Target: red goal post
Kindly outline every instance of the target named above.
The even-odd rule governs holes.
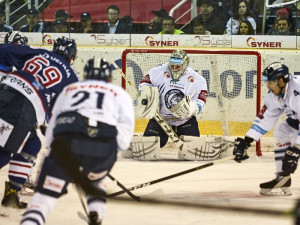
[[[190,58],[190,67],[195,70],[206,79],[208,86],[208,96],[206,105],[204,111],[197,118],[201,135],[232,136],[230,137],[244,136],[250,127],[255,117],[259,113],[261,106],[261,56],[259,52],[253,51],[231,50],[198,50],[182,49],[187,53]],[[125,49],[122,54],[122,70],[129,80],[138,87],[140,81],[148,72],[152,68],[160,64],[167,63],[171,54],[175,49]],[[135,133],[143,133],[147,124],[148,120],[144,119],[136,119]],[[130,87],[126,88],[126,82],[122,78],[122,87],[128,91],[135,101],[137,97]],[[256,145],[256,155],[261,156],[260,141]]]

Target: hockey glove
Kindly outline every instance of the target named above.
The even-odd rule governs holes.
[[[41,132],[43,136],[45,136],[46,130],[47,128],[45,124],[41,125],[40,124],[40,128],[39,126]]]
[[[286,151],[283,160],[282,168],[283,172],[288,174],[293,173],[294,173],[297,168],[298,161],[300,154],[300,150],[298,148],[294,147],[289,147]]]
[[[234,160],[239,163],[243,160],[245,160],[249,158],[249,156],[247,154],[247,149],[250,147],[251,143],[254,140],[251,138],[245,137],[245,139],[239,138],[235,139],[235,147],[234,145],[233,155],[235,155],[235,159]]]
[[[174,116],[185,119],[186,118],[197,115],[199,109],[198,108],[196,101],[191,100],[191,96],[189,95],[184,98],[178,103],[170,109],[170,110]]]
[[[135,114],[136,118],[152,119],[155,115],[156,111],[159,109],[160,97],[159,92],[157,87],[155,87],[143,85],[141,88],[141,94],[138,98],[138,104],[136,108],[135,106]]]

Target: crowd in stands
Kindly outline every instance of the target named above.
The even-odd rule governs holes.
[[[109,6],[106,11],[107,23],[97,23],[93,22],[90,12],[82,12],[80,19],[80,23],[70,23],[71,16],[65,9],[60,9],[55,13],[53,22],[46,22],[40,21],[40,12],[34,8],[28,9],[26,13],[26,23],[18,29],[23,32],[76,33],[102,33],[117,34],[121,33],[126,34],[130,33],[145,34],[189,34],[212,35],[221,35],[225,34],[232,35],[247,35],[262,34],[262,22],[261,5],[259,0],[198,0],[197,5],[200,9],[200,13],[186,24],[177,24],[174,18],[164,9],[160,9],[156,11],[152,11],[153,17],[147,25],[139,26],[134,23],[133,19],[129,16],[120,17],[120,10],[118,6],[114,5]],[[298,14],[299,3],[295,3],[284,7],[275,7],[271,9],[263,34],[272,35],[300,35],[300,17],[298,22],[297,17],[292,15]],[[0,8],[0,32],[6,32],[15,29],[5,23],[5,13],[4,9]]]

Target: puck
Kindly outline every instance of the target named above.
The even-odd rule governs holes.
[[[142,99],[141,103],[143,104],[141,105],[147,105],[148,101],[147,99]]]

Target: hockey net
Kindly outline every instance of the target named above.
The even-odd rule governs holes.
[[[250,127],[255,117],[260,110],[261,106],[261,54],[255,51],[238,51],[224,50],[220,51],[206,50],[185,50],[190,58],[190,66],[206,79],[208,86],[208,96],[206,106],[203,112],[197,118],[201,135],[228,136],[233,137],[244,136]],[[174,49],[126,49],[122,55],[122,69],[128,78],[137,88],[143,76],[147,74],[150,69],[160,64],[167,63],[171,54]],[[144,119],[136,119],[135,133],[143,133],[146,127],[148,120]],[[135,101],[137,97],[131,86],[126,86],[125,79],[121,84],[130,94]],[[258,141],[256,148],[257,155],[261,155],[261,145]],[[267,134],[264,137],[272,136],[272,134]],[[266,144],[270,143],[267,139]],[[264,142],[263,138],[260,142]]]

